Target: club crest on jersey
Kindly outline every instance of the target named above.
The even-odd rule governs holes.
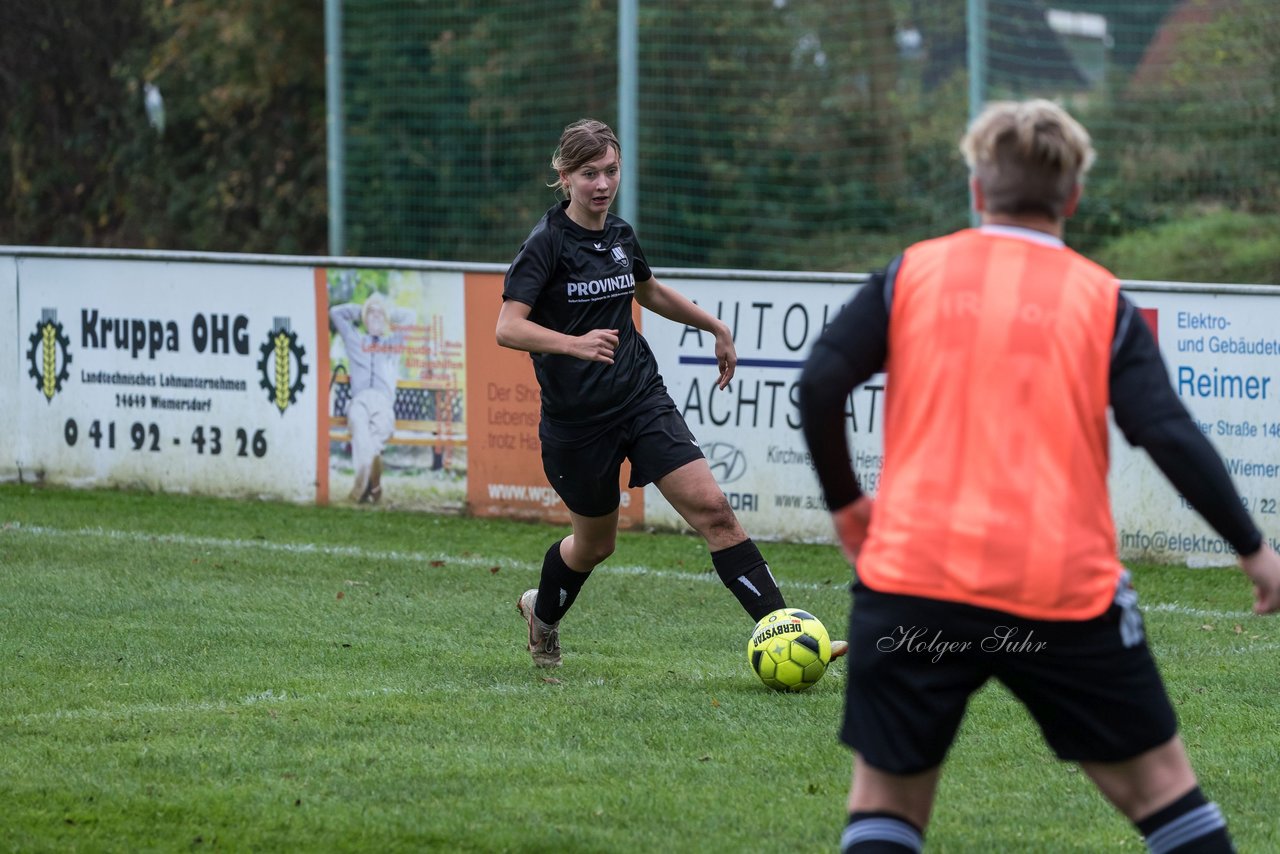
[[[615,244],[611,249],[611,253],[615,261],[620,265],[624,267],[629,266],[629,260],[621,246]]]

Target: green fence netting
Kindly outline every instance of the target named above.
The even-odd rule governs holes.
[[[1222,208],[1274,213],[1280,206],[1280,4],[1270,0],[981,0],[858,0],[639,0],[636,150],[623,152],[636,166],[637,226],[651,262],[658,265],[861,271],[888,258],[908,241],[968,223],[966,177],[956,144],[970,113],[970,71],[976,67],[984,100],[1046,96],[1067,105],[1092,131],[1100,155],[1069,239],[1086,252],[1125,232],[1201,209]],[[618,122],[618,3],[599,0],[458,0],[346,0],[342,7],[343,201],[347,255],[507,262],[537,218],[553,201],[549,160],[562,127],[585,115]],[[975,9],[984,24],[975,54],[966,24]]]

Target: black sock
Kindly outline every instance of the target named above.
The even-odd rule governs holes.
[[[1228,854],[1235,851],[1227,831],[1227,825],[1217,805],[1207,800],[1197,786],[1170,805],[1135,823],[1151,854]]]
[[[713,565],[722,581],[736,597],[755,622],[775,610],[787,607],[764,558],[753,541],[749,538],[743,542],[711,554]]]
[[[921,830],[912,823],[897,815],[886,812],[858,812],[849,813],[849,819],[841,839],[841,854],[917,854],[923,849],[923,835]]]
[[[578,572],[571,569],[563,560],[560,550],[562,540],[555,543],[548,550],[544,558],[534,611],[536,616],[545,623],[552,624],[557,623],[570,608],[591,572]]]

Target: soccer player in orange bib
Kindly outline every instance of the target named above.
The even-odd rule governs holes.
[[[913,245],[868,281],[819,338],[802,372],[800,402],[803,427],[843,552],[856,565],[842,739],[856,754],[842,852],[920,852],[943,762],[973,693],[994,676],[1025,705],[1058,758],[1078,764],[1110,802],[1137,826],[1152,853],[1232,851],[1222,812],[1202,794],[1177,732],[1176,718],[1148,647],[1134,589],[1118,557],[1108,491],[1108,408],[1129,443],[1142,448],[1193,507],[1239,554],[1260,614],[1280,611],[1280,560],[1245,510],[1224,465],[1173,391],[1153,336],[1111,273],[1063,245],[1064,221],[1075,211],[1094,152],[1088,132],[1055,103],[1035,101],[992,103],[971,125],[961,144],[981,226]],[[876,500],[863,494],[851,467],[844,411],[849,392],[881,370],[887,373],[883,468]]]

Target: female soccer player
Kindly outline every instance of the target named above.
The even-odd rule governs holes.
[[[522,594],[517,607],[529,625],[528,649],[537,666],[560,666],[559,624],[593,569],[614,553],[618,523],[620,466],[625,458],[631,462],[631,487],[653,483],[693,529],[705,539],[716,571],[754,621],[786,605],[764,558],[736,518],[687,425],[666,390],[653,353],[632,322],[632,298],[654,313],[713,334],[719,370],[718,387],[724,390],[734,375],[737,359],[732,333],[726,324],[654,277],[630,225],[608,211],[619,188],[621,151],[616,135],[602,122],[585,118],[565,128],[551,162],[564,200],[550,209],[534,227],[507,272],[496,334],[499,345],[530,352],[541,391],[540,437],[545,474],[570,511],[572,533],[548,548],[538,587]],[[834,641],[832,657],[843,654],[846,644]]]

